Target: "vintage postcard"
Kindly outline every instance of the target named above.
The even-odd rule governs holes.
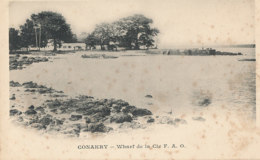
[[[258,5],[259,1],[249,0],[117,0],[87,0],[85,1],[3,1],[1,7],[1,47],[1,121],[0,159],[6,160],[13,159],[37,160],[42,159],[187,159],[259,159],[260,133],[258,120],[259,114],[257,107],[257,79],[257,26],[260,21]]]

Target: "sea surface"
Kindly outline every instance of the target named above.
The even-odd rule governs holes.
[[[99,53],[119,56],[115,59],[102,59],[80,58],[84,54],[93,54],[90,52],[82,52],[72,53],[54,56],[50,62],[36,63],[32,64],[21,70],[10,70],[10,79],[22,83],[28,81],[32,81],[59,90],[72,97],[79,95],[88,95],[97,98],[113,98],[126,100],[131,104],[139,107],[149,109],[157,114],[171,112],[178,115],[200,112],[208,108],[214,108],[217,110],[224,108],[233,111],[241,111],[250,118],[255,119],[256,98],[255,69],[255,61],[238,61],[241,59],[255,57],[255,48],[216,48],[220,51],[241,52],[244,56],[176,56],[154,55],[146,55],[142,53],[134,52],[103,52]],[[207,105],[202,105],[199,103],[207,98]],[[152,98],[144,97],[151,94]],[[99,52],[92,52],[96,54]]]

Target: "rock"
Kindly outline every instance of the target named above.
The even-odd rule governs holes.
[[[83,108],[91,108],[95,106],[95,102],[91,101],[89,102],[87,102],[86,106]]]
[[[62,132],[65,134],[67,134],[71,136],[77,136],[78,137],[80,133],[81,129],[81,128],[80,124],[75,124],[68,126],[68,128],[69,130]]]
[[[110,107],[112,107],[112,106],[114,103],[114,99],[108,99],[105,104]]]
[[[240,59],[237,61],[256,61],[256,59],[254,58],[252,59]]]
[[[102,123],[100,123],[94,124],[96,123],[92,123],[88,125],[87,131],[89,131],[93,133],[98,132],[108,132],[113,128],[107,127]]]
[[[101,120],[103,118],[97,115],[96,115],[92,117],[90,119],[91,124],[92,123],[98,123],[100,119]],[[86,120],[86,122],[87,122],[87,121]]]
[[[32,125],[31,123],[31,127],[38,129],[38,130],[45,129],[45,127],[41,124],[37,123],[33,123]]]
[[[110,111],[111,112],[109,107],[103,106],[99,106],[96,108],[92,108],[89,110],[89,114],[92,114],[93,115],[97,113],[100,113],[100,116],[103,117],[110,115]]]
[[[16,98],[14,93],[10,99],[11,100],[15,100]]]
[[[102,99],[98,101],[103,105],[107,103],[108,101],[108,99]]]
[[[162,124],[166,124],[175,125],[175,122],[172,118],[165,116],[161,117],[160,116],[159,123]]]
[[[154,118],[150,117],[149,117],[147,121],[147,123],[152,123],[156,120]]]
[[[31,80],[30,82],[26,82],[22,84],[25,88],[34,88],[32,89],[26,89],[25,92],[39,92],[40,94],[53,93],[64,93],[61,91],[57,91],[51,88],[46,88],[48,87],[41,85],[36,84],[38,83],[33,83]],[[59,96],[65,96],[63,95],[56,95]]]
[[[54,90],[55,89],[49,88],[41,88],[37,91],[41,94],[51,93],[58,92]]]
[[[192,117],[193,120],[200,121],[205,121],[207,120],[202,117]]]
[[[37,111],[41,111],[39,112],[44,113],[45,109],[42,107],[40,106],[34,109]]]
[[[55,94],[51,94],[50,97],[58,98],[59,97],[67,97],[67,95],[61,95]]]
[[[176,123],[183,124],[187,124],[186,120],[177,118],[173,121]]]
[[[10,87],[20,87],[22,85],[20,83],[12,81],[9,82]]]
[[[212,93],[209,91],[200,90],[198,91],[194,91],[193,94],[193,98],[192,103],[195,105],[203,107],[206,107],[212,103]]]
[[[57,109],[51,109],[50,112],[55,113],[57,113]]]
[[[36,92],[36,90],[34,89],[26,89],[25,92]]]
[[[17,115],[21,115],[22,113],[22,112],[16,109],[12,109],[9,111],[9,115],[12,116]]]
[[[19,116],[17,120],[19,122],[23,122],[24,121],[23,117]]]
[[[207,105],[211,104],[211,99],[210,98],[206,98],[198,102],[198,105],[201,106],[209,106]]]
[[[39,120],[39,123],[45,128],[52,123],[50,122],[53,122],[52,117],[51,115],[47,115],[45,116]]]
[[[84,115],[88,115],[89,113],[88,108],[78,108],[77,110],[76,108],[76,113],[83,114]]]
[[[70,120],[72,121],[76,121],[82,119],[82,115],[71,115]]]
[[[62,120],[56,119],[55,122],[56,125],[63,125],[64,121],[65,120]]]
[[[35,108],[32,104],[29,108],[30,110],[31,108],[31,110]]]
[[[132,111],[133,116],[139,116],[152,115],[152,112],[146,109],[137,108]]]
[[[87,100],[95,98],[93,97],[84,95],[80,95],[76,98],[79,98],[79,100]]]
[[[131,116],[126,114],[116,114],[112,116],[110,120],[112,122],[120,123],[127,122],[131,122],[133,120]]]
[[[29,118],[29,125],[33,124],[34,123],[38,123],[39,121],[39,116],[35,115],[37,116],[33,116],[32,118]]]
[[[134,106],[127,106],[123,108],[122,111],[124,113],[132,113],[135,108],[136,110],[136,107]]]
[[[106,119],[107,119],[106,116],[104,116],[101,112],[97,112],[99,113],[95,113],[93,116],[92,114],[91,121],[95,123],[99,122],[103,122],[105,118]]]
[[[144,129],[145,127],[145,126],[138,122],[134,121],[130,122],[128,122],[122,123],[119,127],[119,128],[124,129],[132,128],[133,129],[140,129],[140,128]]]
[[[95,105],[99,106],[104,105],[103,100],[98,100],[94,101]]]
[[[27,82],[26,82],[22,84],[25,88],[35,88],[46,89],[48,88],[42,85],[38,85],[38,84],[31,81]]]
[[[91,123],[91,121],[92,123],[91,118],[87,117],[85,117],[86,122],[85,120],[86,123]]]
[[[144,97],[149,98],[153,98],[152,95],[147,95]]]
[[[13,67],[18,65],[20,65],[18,66],[22,68],[23,65],[28,65],[33,63],[44,62],[48,61],[49,60],[45,57],[41,58],[42,57],[30,57],[24,56],[20,58],[16,56],[14,57],[9,57],[10,61],[9,66],[10,69],[20,69],[16,67]]]
[[[91,116],[86,117],[83,119],[87,120],[84,122],[89,123],[97,123],[100,122],[98,121],[103,122],[107,119],[109,119],[105,117],[101,117],[100,114],[101,113],[96,113],[98,114],[95,114]]]
[[[34,115],[38,113],[34,110],[32,109],[31,109],[28,110],[24,113],[27,115]]]
[[[116,100],[114,103],[120,106],[128,106],[129,105],[128,102],[122,101],[124,100],[118,99],[120,100]]]
[[[50,103],[48,103],[49,108],[52,109],[56,108],[60,106],[61,106],[62,103],[58,100],[56,99]]]
[[[26,82],[22,84],[25,88],[38,88],[38,87],[37,83],[34,83],[31,81],[27,82]]]
[[[113,104],[112,107],[112,112],[114,112],[119,113],[121,110],[122,106],[115,104]]]
[[[63,114],[67,113],[67,108],[65,107],[63,108],[59,108],[61,114]]]
[[[58,93],[65,93],[62,91],[55,91]]]

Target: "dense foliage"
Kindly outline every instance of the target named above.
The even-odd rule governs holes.
[[[20,42],[21,40],[20,41],[19,31],[13,28],[9,28],[9,50],[11,51],[19,49],[21,44]]]
[[[44,11],[37,14],[32,14],[30,18],[26,20],[25,24],[21,25],[20,27],[19,42],[14,42],[11,37],[9,42],[11,47],[12,46],[16,45],[14,43],[20,44],[20,47],[27,47],[31,46],[38,47],[45,47],[50,39],[52,40],[54,46],[54,50],[56,50],[58,45],[62,42],[60,41],[69,42],[74,42],[76,37],[72,34],[71,30],[70,25],[66,23],[65,19],[61,14],[54,12],[46,11]]]
[[[90,46],[94,47],[96,45],[100,45],[102,50],[103,49],[105,44],[106,45],[117,44],[118,46],[123,47],[127,49],[140,49],[140,45],[141,46],[148,48],[154,46],[154,38],[159,32],[160,31],[156,28],[152,28],[151,25],[153,22],[153,20],[148,18],[143,15],[137,14],[135,14],[135,15],[120,19],[119,20],[112,23],[102,23],[96,26],[93,32],[85,39],[85,43]]]
[[[97,45],[100,45],[101,49],[105,49],[105,44],[109,47],[106,49],[113,49],[118,47],[122,47],[126,49],[139,49],[142,47],[147,49],[155,45],[155,38],[160,31],[156,28],[151,27],[153,20],[148,18],[143,15],[135,14],[135,15],[119,19],[120,20],[110,23],[103,23],[96,25],[96,26],[92,33],[88,34],[84,41],[87,46],[94,47]],[[13,28],[9,28],[9,47],[10,51],[16,50],[21,48],[36,47],[40,48],[45,47],[49,43],[53,43],[54,51],[56,51],[57,47],[61,45],[61,41],[68,42],[77,42],[77,36],[71,32],[70,24],[67,24],[65,18],[61,14],[54,12],[48,11],[44,11],[37,14],[32,14],[30,18],[26,20],[24,24],[20,26],[19,31]]]

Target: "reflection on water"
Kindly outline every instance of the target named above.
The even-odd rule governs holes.
[[[255,93],[255,61],[238,61],[238,59],[254,56],[254,49],[245,50],[239,49],[245,55],[241,56],[167,56],[160,55],[148,56],[121,56],[116,59],[85,59],[81,58],[81,54],[90,54],[89,52],[64,55],[59,55],[59,58],[55,59],[51,62],[33,64],[22,70],[16,70],[10,71],[10,79],[21,83],[27,81],[31,81],[53,87],[57,90],[62,90],[67,94],[73,96],[82,94],[94,96],[98,98],[118,98],[126,100],[131,104],[143,107],[148,108],[154,112],[168,112],[172,110],[176,114],[181,114],[197,107],[212,107],[227,106],[232,110],[242,110],[251,117],[255,118],[255,102],[256,98]],[[152,95],[153,98],[145,98],[147,94]],[[117,52],[112,54],[121,54]]]

